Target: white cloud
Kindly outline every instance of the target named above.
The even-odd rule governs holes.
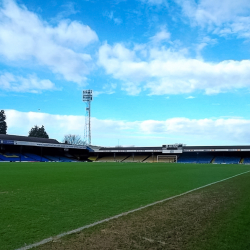
[[[121,89],[125,91],[130,95],[136,95],[140,94],[141,90],[141,87],[135,82],[125,82],[122,86],[122,88]]]
[[[101,91],[97,91],[95,90],[93,91],[93,95],[96,97],[100,95],[101,94],[109,94],[107,95],[114,94],[115,92],[115,90],[117,86],[117,84],[113,83],[109,84],[104,84]]]
[[[235,141],[235,143],[240,142],[248,143],[250,136],[250,132],[248,131],[248,127],[250,124],[250,120],[240,119],[199,119],[177,118],[172,118],[165,121],[152,121],[154,120],[143,121],[140,125],[140,129],[147,134],[157,133],[158,134],[172,134],[184,136],[188,136],[199,137],[201,141],[207,138],[220,139],[226,141],[229,139]]]
[[[185,98],[187,99],[194,99],[196,97],[192,96],[188,96],[188,97]]]
[[[189,58],[185,49],[177,51],[170,48],[162,47],[158,48],[149,46],[145,47],[141,47],[143,51],[147,50],[148,58],[141,55],[139,46],[137,44],[136,49],[128,49],[122,44],[116,44],[113,46],[104,43],[99,50],[99,65],[105,68],[106,72],[115,78],[122,81],[122,89],[126,90],[130,94],[137,94],[142,90],[149,90],[152,95],[191,93],[197,91],[201,91],[207,94],[218,94],[216,93],[231,91],[235,89],[246,88],[250,88],[250,60],[235,61],[233,60],[227,60],[217,63],[206,62],[202,60]]]
[[[92,117],[92,139],[94,144],[98,144],[103,138],[103,146],[107,145],[112,146],[117,145],[117,139],[120,138],[128,144],[151,146],[151,141],[158,142],[158,145],[165,144],[167,137],[173,143],[179,140],[186,143],[194,145],[194,142],[205,145],[209,142],[215,143],[219,141],[222,144],[228,144],[228,142],[235,144],[249,144],[250,136],[250,120],[238,118],[191,119],[185,118],[173,118],[161,121],[157,120],[134,121],[132,122],[107,119],[103,120]],[[8,129],[9,134],[27,135],[30,128],[36,125],[44,125],[46,130],[51,138],[62,140],[64,135],[69,133],[82,135],[84,130],[84,116],[62,115],[53,115],[45,113],[25,112],[21,112],[14,110],[6,110]],[[114,144],[110,145],[111,140]]]
[[[47,27],[46,31],[57,43],[62,45],[66,47],[68,46],[72,46],[77,45],[75,46],[85,47],[89,44],[95,41],[98,39],[96,33],[92,31],[90,27],[82,24],[76,21],[69,22],[68,20],[63,20],[61,21],[60,21],[57,27]]]
[[[55,18],[52,18],[52,20],[56,21],[68,18],[70,16],[75,14],[79,12],[79,11],[75,9],[75,6],[76,4],[72,2],[67,2],[69,3],[64,4],[61,6],[62,10],[62,11],[57,14]]]
[[[52,115],[47,113],[29,112],[22,112],[14,110],[5,110],[7,118],[8,134],[28,135],[28,131],[35,125],[39,126],[44,125],[46,130],[51,138],[62,140],[65,134],[78,134],[83,135],[85,120],[85,116],[61,115]],[[97,133],[99,137],[100,136],[105,138],[109,135],[115,134],[117,135],[124,131],[129,131],[135,128],[135,124],[138,122],[130,122],[110,120],[107,119],[103,120],[98,119],[93,117],[91,121],[93,134]]]
[[[118,18],[114,16],[114,12],[112,11],[110,12],[106,12],[105,11],[104,16],[106,16],[111,20],[113,20],[115,24],[119,24],[118,25],[122,23],[122,19]]]
[[[163,29],[157,33],[152,38],[151,36],[151,40],[152,42],[158,44],[156,43],[161,43],[163,41],[167,41],[169,40],[171,35],[166,29]]]
[[[13,0],[4,0],[2,8],[0,10],[0,53],[4,58],[6,60],[17,62],[21,64],[22,61],[26,61],[32,63],[36,62],[38,64],[49,68],[54,73],[61,74],[67,81],[71,81],[81,83],[86,79],[86,75],[91,67],[91,55],[82,52],[87,45],[98,40],[96,33],[88,26],[87,26],[75,21],[71,22],[67,20],[62,20],[54,27],[45,22],[34,13],[30,11],[24,6],[18,6]]]
[[[211,39],[210,37],[206,36],[202,38],[200,42],[200,43],[197,44],[196,49],[197,57],[198,59],[202,59],[202,57],[201,53],[204,48],[209,45],[213,45],[217,43],[217,40],[215,39]]]
[[[0,87],[1,89],[6,91],[21,92],[25,92],[40,93],[41,91],[48,90],[55,90],[56,88],[54,84],[51,81],[47,79],[43,79],[43,80],[38,79],[36,75],[30,75],[26,78],[25,78],[21,76],[16,76],[10,73],[6,73],[1,75],[0,76]]]
[[[167,5],[167,1],[165,0],[141,0],[141,1],[150,5],[160,5],[164,4]]]
[[[233,34],[242,37],[250,37],[250,27],[249,29],[250,21],[249,15],[250,13],[250,2],[247,0],[240,0],[236,1],[226,0],[201,0],[197,2],[190,0],[184,0],[186,1],[179,0],[175,0],[182,8],[184,15],[190,18],[193,24],[198,25],[204,28],[207,27],[211,31],[218,34],[223,35]]]

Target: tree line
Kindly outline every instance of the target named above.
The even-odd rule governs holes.
[[[45,128],[43,125],[40,127],[36,125],[33,127],[32,127],[28,133],[28,137],[46,138],[49,139],[49,136],[45,129]],[[63,143],[71,144],[76,145],[83,145],[87,144],[82,140],[80,135],[68,134],[66,135],[65,135],[63,139]],[[7,134],[7,130],[6,115],[4,110],[1,110],[0,113],[0,134]]]
[[[5,134],[7,133],[7,129],[6,116],[4,110],[1,110],[0,113],[0,134]]]

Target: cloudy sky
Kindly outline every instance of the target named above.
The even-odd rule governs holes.
[[[92,144],[106,146],[126,145],[145,146],[159,146],[176,142],[191,145],[223,145],[250,144],[250,0],[110,0],[42,1],[20,0],[0,0],[0,108],[7,112],[8,134],[26,135],[33,125],[44,126],[50,137],[62,141],[65,134],[84,134],[85,105],[82,101],[82,90],[91,88],[94,92],[94,99],[92,103]]]

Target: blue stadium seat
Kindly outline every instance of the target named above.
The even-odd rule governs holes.
[[[186,157],[183,156],[179,157],[178,162],[181,163],[197,163],[197,158],[190,157]]]
[[[37,154],[26,153],[25,155],[30,158],[34,161],[47,162],[49,161],[47,158],[36,155]]]
[[[0,154],[0,156],[3,162],[4,161],[15,162],[20,161],[20,159],[19,155],[11,153],[3,153],[5,154]]]
[[[72,160],[66,157],[62,156],[60,156],[60,161],[65,162],[72,162]]]
[[[60,161],[58,157],[54,156],[45,155],[45,157],[51,161],[59,162]]]
[[[52,161],[55,161],[60,162],[58,161],[63,162],[72,162],[72,160],[66,157],[62,156],[52,156],[46,155],[45,157]]]
[[[211,163],[212,159],[213,161],[214,156],[212,155],[207,155],[205,156],[199,156],[198,159],[198,163],[201,163],[206,164]]]
[[[213,163],[222,164],[237,164],[239,163],[241,158],[240,157],[224,156],[217,156],[214,161]]]
[[[20,160],[23,161],[34,161],[34,160],[27,156],[23,154],[17,153],[14,154],[17,155],[19,158],[19,162]]]
[[[250,164],[250,157],[244,157],[244,159],[243,163],[246,164]]]
[[[181,163],[199,163],[206,164],[211,163],[211,162],[214,157],[213,155],[208,154],[202,155],[204,154],[198,154],[194,153],[196,154],[189,154],[191,155],[184,154],[186,155],[182,155],[178,158],[178,162]]]

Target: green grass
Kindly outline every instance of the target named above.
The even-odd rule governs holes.
[[[203,235],[196,243],[196,245],[192,246],[192,250],[246,250],[250,249],[250,183],[249,179],[250,175],[246,174],[236,178],[228,180],[225,185],[232,201],[232,202],[223,207],[212,219],[211,217],[210,226],[206,230]],[[218,186],[219,190],[223,184]]]
[[[45,250],[57,250],[86,249],[90,250],[103,249],[119,249],[121,250],[144,249],[201,250],[250,250],[250,198],[250,172],[244,174],[190,193],[145,209],[136,212],[82,231],[82,232],[68,236],[56,241],[51,242],[34,249]]]
[[[204,164],[200,165],[184,164],[172,164],[106,163],[0,163],[0,249],[13,249],[36,242],[54,235],[77,228],[90,223],[166,198],[242,172],[249,170],[250,166],[238,165],[220,165]]]

